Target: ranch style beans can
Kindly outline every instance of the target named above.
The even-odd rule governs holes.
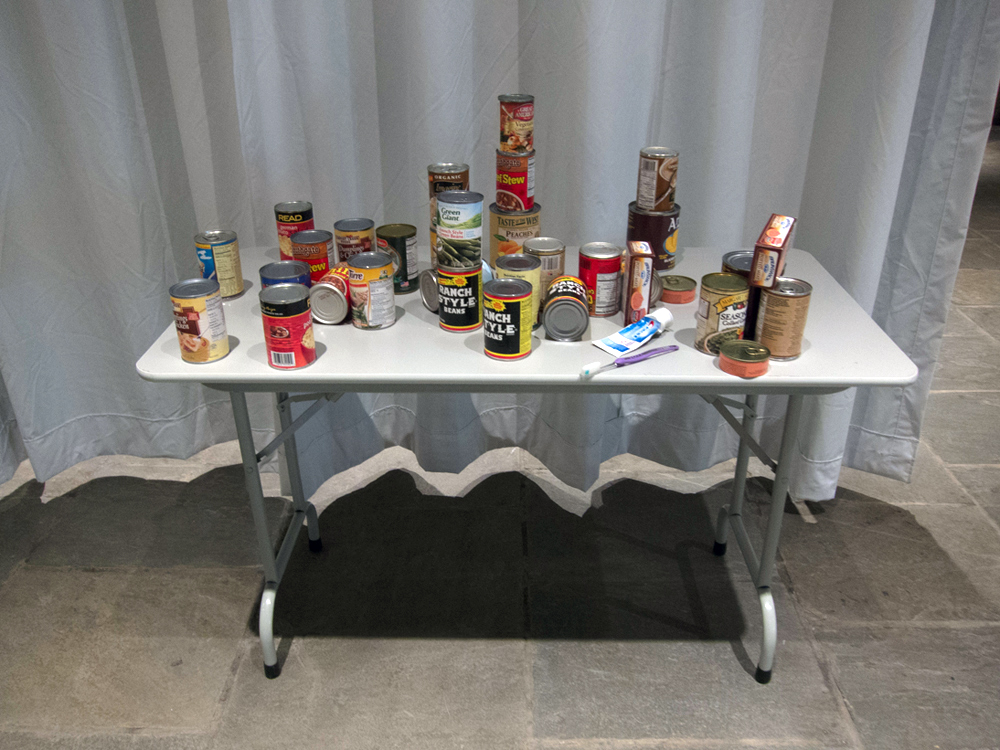
[[[601,242],[591,242],[579,247],[579,275],[586,287],[590,315],[596,317],[609,317],[615,315],[620,310],[621,296],[620,282],[621,274],[621,257],[624,249],[611,243]]]
[[[770,350],[771,358],[779,361],[795,359],[801,355],[803,335],[812,291],[811,285],[804,281],[791,278],[779,277],[772,288],[762,290],[755,339]]]
[[[336,264],[325,275],[310,288],[310,304],[313,318],[315,322],[334,325],[345,322],[350,312],[349,273],[347,264]]]
[[[439,309],[439,296],[437,274],[436,269],[426,269],[420,273],[419,280],[420,293],[422,303],[427,310],[433,313],[437,314]]]
[[[221,297],[228,298],[238,296],[244,291],[244,287],[237,236],[235,232],[227,230],[213,230],[197,234],[194,238],[198,257],[202,270],[203,278],[219,280]]]
[[[542,323],[549,338],[558,341],[580,341],[587,329],[589,318],[589,311],[586,288],[582,280],[572,276],[560,276],[553,280],[547,290],[542,315]]]
[[[479,268],[482,260],[482,222],[483,194],[471,191],[447,191],[439,194],[437,198],[436,227],[437,236],[436,245],[437,264],[439,268],[461,269],[466,268]]]
[[[538,237],[540,230],[540,204],[534,203],[532,210],[522,211],[503,212],[496,203],[490,205],[490,228],[489,243],[490,249],[489,264],[495,268],[499,257],[522,252],[523,244],[530,239]]]
[[[396,320],[393,276],[394,272],[392,260],[388,254],[378,251],[369,251],[352,256],[348,261],[349,287],[349,299],[351,306],[351,316],[354,326],[361,329],[372,330],[386,328],[394,324]]]
[[[674,203],[679,155],[677,151],[662,147],[644,147],[640,153],[636,203],[641,210],[655,212],[667,212],[672,210]]]
[[[461,333],[479,329],[482,325],[482,269],[450,269],[439,267],[437,271],[438,303],[439,324],[443,330]]]
[[[534,111],[534,96],[525,94],[508,94],[498,96],[500,104],[500,151],[510,153],[525,153],[534,151],[533,139]]]
[[[436,256],[433,250],[436,246],[436,229],[437,195],[442,192],[457,190],[462,191],[469,191],[469,165],[462,163],[443,162],[434,164],[428,166],[428,182],[430,205],[430,241],[432,266],[436,266]]]
[[[335,260],[330,257],[334,254],[333,245],[333,235],[330,231],[313,229],[298,232],[291,237],[292,251],[295,260],[307,263],[310,268],[310,276],[313,283],[317,281],[325,275]]]
[[[349,258],[356,254],[373,250],[375,244],[374,223],[371,219],[361,218],[350,218],[337,221],[334,225],[334,233],[336,248],[336,262],[346,263]]]
[[[494,359],[507,360],[522,359],[531,353],[531,334],[533,326],[532,301],[533,290],[530,284],[523,279],[499,278],[486,283],[483,290],[484,348],[486,355]]]
[[[315,361],[316,351],[310,306],[309,289],[301,284],[278,284],[262,290],[259,295],[268,361],[271,367],[279,369],[296,369],[304,367]]]
[[[629,241],[625,252],[621,257],[621,278],[622,298],[621,305],[626,325],[636,322],[646,316],[658,300],[652,296],[653,286],[652,278],[656,275],[654,269],[654,255],[647,242]]]
[[[713,273],[703,276],[698,310],[696,314],[697,330],[695,344],[697,349],[708,354],[717,355],[721,346],[725,342],[742,338],[744,328],[748,287],[747,280],[737,274],[723,273]]]
[[[723,256],[722,265],[722,272],[738,274],[749,280],[754,254],[753,250],[740,250],[727,253]],[[756,323],[758,316],[760,293],[760,287],[749,285],[744,328],[747,337],[751,336],[756,329]]]
[[[532,316],[532,327],[537,328],[540,324],[541,290],[541,263],[539,259],[531,255],[519,254],[501,256],[497,261],[496,275],[498,279],[520,279],[529,283],[532,288],[531,310]]]
[[[555,238],[538,236],[523,240],[522,253],[537,257],[541,262],[542,294],[543,300],[552,280],[565,275],[565,246],[563,242]],[[535,209],[539,208],[537,203]]]
[[[229,352],[229,340],[227,334],[219,283],[213,279],[188,279],[172,285],[169,291],[172,300],[174,320],[178,335],[182,359],[190,363],[208,363],[224,358]]]
[[[301,284],[309,287],[311,283],[311,274],[309,264],[301,261],[290,260],[268,263],[260,268],[259,272],[262,288],[282,283],[292,283]]]
[[[515,154],[498,150],[496,162],[496,206],[503,212],[531,210],[534,205],[535,155],[533,151],[525,153]]]
[[[418,271],[416,230],[416,226],[405,224],[387,224],[379,227],[376,231],[377,246],[379,251],[389,254],[392,259],[394,268],[394,287],[396,293],[407,294],[418,290]]]
[[[660,212],[643,211],[633,201],[629,206],[629,212],[627,232],[627,240],[646,241],[654,251],[654,265],[657,270],[668,270],[674,267],[676,261],[677,239],[680,205],[675,203],[670,211]]]
[[[315,229],[313,207],[311,203],[306,201],[290,201],[276,204],[274,209],[276,217],[280,256],[282,260],[294,260],[291,244],[291,236],[300,231]]]

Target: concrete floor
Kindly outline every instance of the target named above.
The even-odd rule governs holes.
[[[411,475],[395,470],[330,505],[320,516],[325,550],[312,556],[301,539],[278,597],[277,622],[284,672],[276,682],[264,679],[253,622],[261,581],[254,556],[253,531],[233,444],[218,446],[189,461],[145,461],[123,457],[94,459],[43,485],[30,479],[30,466],[0,489],[0,728],[0,750],[27,748],[550,748],[560,750],[686,748],[999,748],[1000,744],[1000,308],[1000,146],[988,149],[912,485],[844,469],[837,500],[786,514],[776,594],[780,637],[773,682],[765,687],[752,680],[760,626],[754,590],[736,554],[719,560],[711,554],[712,518],[729,490],[726,482],[689,495],[662,489],[663,477],[643,462],[620,461],[616,474],[637,476],[605,489],[602,506],[579,517],[556,506],[527,471],[494,475],[462,498],[423,495]],[[749,486],[751,533],[756,535],[769,483],[760,477]],[[276,534],[288,511],[277,496],[268,503]]]

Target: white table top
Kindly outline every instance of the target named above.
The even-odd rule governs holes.
[[[591,318],[584,342],[545,341],[543,328],[536,331],[530,356],[515,362],[495,361],[483,353],[483,330],[465,334],[448,333],[439,327],[437,316],[424,309],[418,292],[396,296],[397,322],[386,330],[365,331],[348,324],[333,326],[313,324],[319,357],[310,367],[285,372],[268,366],[258,302],[260,265],[278,259],[278,248],[240,248],[247,289],[242,296],[223,303],[232,351],[224,359],[204,365],[183,362],[174,326],[167,328],[136,363],[138,374],[149,381],[196,382],[223,390],[265,391],[380,392],[449,391],[468,392],[586,392],[653,393],[666,391],[696,393],[829,393],[860,385],[901,386],[914,382],[918,369],[813,257],[802,250],[790,250],[785,275],[806,280],[814,286],[801,356],[790,362],[772,362],[768,374],[754,379],[742,379],[719,370],[718,359],[694,349],[696,303],[668,306],[675,318],[673,328],[645,346],[679,345],[681,350],[637,364],[603,371],[586,380],[579,377],[582,366],[595,361],[610,363],[613,358],[589,343],[621,328],[622,314],[609,318]],[[720,270],[723,252],[734,249],[684,248],[673,273],[696,278]],[[576,248],[567,248],[566,272],[577,272]],[[422,258],[429,258],[427,248],[421,248]]]

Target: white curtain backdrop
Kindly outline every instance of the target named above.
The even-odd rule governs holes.
[[[918,364],[922,378],[910,389],[851,392],[810,402],[791,491],[803,500],[832,498],[841,463],[899,478],[908,478],[1000,77],[1000,5],[982,0],[957,3],[763,0],[756,2],[477,2],[436,0],[327,2],[156,0],[19,0],[0,10],[0,482],[27,456],[40,480],[97,454],[186,456],[235,434],[226,396],[203,388],[144,383],[133,363],[170,321],[169,284],[197,273],[191,235],[203,227],[232,227],[243,245],[275,245],[273,203],[300,197],[314,202],[319,227],[349,216],[414,223],[426,243],[426,164],[444,159],[470,163],[473,189],[491,193],[498,126],[497,95],[521,90],[536,96],[536,188],[544,232],[574,245],[593,240],[623,241],[640,147],[664,143],[680,150],[681,247],[747,247],[772,211],[800,217],[796,245],[814,254]],[[393,444],[409,447],[428,470],[458,471],[487,448],[521,444],[575,488],[591,485],[601,461],[627,451],[683,469],[701,469],[735,454],[735,438],[711,408],[695,397],[605,397],[386,394],[351,396],[325,408],[300,437],[309,488]],[[784,404],[774,398],[764,406],[763,443],[775,446]],[[262,438],[274,425],[266,397],[251,403]]]

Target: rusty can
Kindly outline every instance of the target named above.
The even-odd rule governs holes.
[[[310,230],[315,228],[313,207],[311,203],[306,201],[290,201],[276,204],[274,208],[276,219],[280,255],[282,260],[294,260],[291,244],[291,236],[300,231]]]
[[[705,353],[716,355],[724,342],[742,338],[745,320],[748,285],[746,279],[736,274],[722,273],[711,273],[702,277],[699,308],[696,314],[697,330],[695,344],[697,349]]]
[[[522,251],[526,254],[536,256],[541,262],[541,274],[542,296],[543,300],[550,284],[555,279],[565,275],[565,246],[563,242],[555,238],[537,236],[523,240]],[[540,208],[537,203],[535,209]]]
[[[502,212],[521,211],[530,211],[534,205],[535,155],[533,151],[525,153],[509,153],[498,150],[496,161],[496,205]]]
[[[316,282],[326,274],[330,267],[335,262],[333,246],[333,235],[330,231],[313,229],[299,232],[291,236],[293,259],[307,263],[310,267],[311,282]]]
[[[540,325],[541,291],[541,261],[532,255],[520,254],[506,255],[498,259],[496,273],[498,279],[512,278],[526,281],[532,286],[532,296],[531,303],[533,327]]]
[[[595,317],[609,317],[618,313],[621,305],[621,258],[623,251],[622,247],[606,242],[591,242],[579,247],[579,276],[585,284],[587,291],[589,314]]]
[[[244,283],[241,266],[238,240],[235,232],[227,230],[212,230],[197,234],[194,238],[199,261],[201,265],[203,278],[213,278],[219,281],[221,297],[228,298],[238,296],[244,291]]]
[[[392,258],[395,271],[394,276],[394,285],[396,293],[405,294],[417,291],[419,287],[418,280],[419,271],[417,258],[416,227],[408,224],[387,224],[379,227],[376,231],[377,244],[380,251],[389,254]]]
[[[658,270],[669,270],[676,265],[677,234],[679,221],[680,205],[675,203],[670,211],[660,212],[651,212],[640,209],[634,201],[630,205],[626,238],[629,242],[633,240],[647,242],[654,252],[654,267]]]
[[[430,205],[430,242],[432,267],[436,267],[437,261],[436,254],[432,251],[436,246],[436,229],[437,195],[442,192],[457,190],[465,191],[469,190],[469,166],[463,163],[443,162],[434,164],[428,166],[428,181]]]
[[[259,296],[269,366],[279,369],[298,369],[310,364],[317,358],[310,306],[309,289],[301,284],[278,284],[260,291]]]
[[[523,94],[508,94],[498,96],[500,104],[500,151],[511,153],[525,153],[534,151],[533,139],[534,113],[534,96]]]
[[[210,363],[221,359],[229,353],[229,344],[219,284],[215,279],[189,279],[172,285],[169,291],[172,302],[175,325],[178,335],[182,359],[190,363]]]
[[[507,212],[501,211],[496,203],[490,205],[489,264],[495,268],[498,260],[503,255],[522,253],[523,244],[530,239],[539,237],[541,204],[535,203],[531,210]]]
[[[811,285],[804,281],[780,276],[772,288],[762,290],[756,328],[756,340],[770,350],[772,359],[779,361],[796,359],[801,354],[803,337],[812,290]]]
[[[640,210],[655,212],[668,212],[673,210],[677,177],[679,155],[677,151],[662,147],[644,147],[640,152],[636,205]]]
[[[621,257],[622,309],[626,325],[636,322],[646,316],[658,300],[652,296],[652,278],[655,274],[654,265],[654,255],[648,243],[640,241],[629,241],[625,252]]]
[[[523,279],[507,278],[499,278],[485,284],[483,290],[484,350],[488,357],[503,360],[512,360],[521,359],[529,355],[532,349],[531,337],[533,325],[532,302],[533,290],[530,284]]]
[[[315,322],[333,325],[345,322],[350,312],[349,272],[347,264],[336,264],[328,272],[310,288],[310,300],[312,315]]]
[[[754,378],[766,374],[769,368],[770,351],[764,346],[755,341],[749,340],[735,340],[722,343],[719,352],[719,367],[725,372],[744,378]]]
[[[549,284],[544,299],[542,315],[542,323],[549,338],[558,341],[579,341],[587,330],[589,319],[589,311],[586,288],[582,280],[577,277],[565,275],[556,278]]]
[[[352,322],[355,327],[366,330],[373,330],[386,328],[394,324],[396,320],[393,278],[394,272],[392,260],[388,254],[378,251],[370,251],[352,256],[348,261],[349,289]]]
[[[438,307],[439,323],[441,328],[448,331],[462,333],[478,329],[482,326],[482,266],[476,268],[458,269],[439,267],[437,271]]]
[[[334,225],[334,233],[336,248],[336,262],[345,263],[354,255],[359,253],[373,250],[375,245],[374,226],[374,221],[366,218],[349,218],[337,221]]]

